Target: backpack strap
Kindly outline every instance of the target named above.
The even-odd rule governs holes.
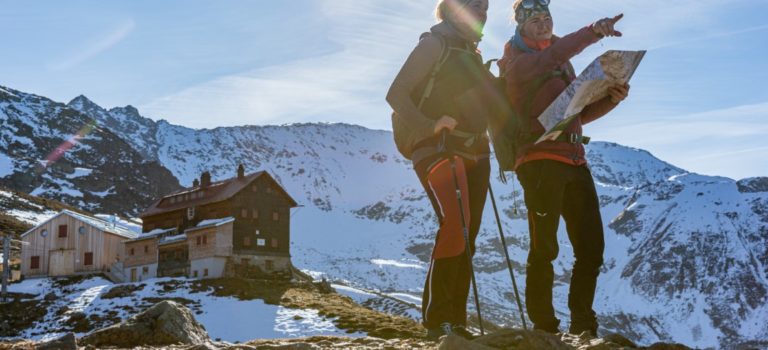
[[[436,77],[440,70],[447,60],[449,56],[450,51],[447,46],[445,39],[441,35],[428,32],[421,35],[422,41],[426,36],[432,35],[439,39],[441,44],[441,52],[440,57],[434,66],[430,74],[429,80],[419,101],[417,108],[420,109],[428,98],[430,97],[435,83]]]

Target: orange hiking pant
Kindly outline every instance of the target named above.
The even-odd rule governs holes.
[[[428,328],[437,328],[441,323],[449,322],[455,325],[466,325],[466,308],[471,278],[466,250],[466,246],[451,162],[447,159],[430,162],[421,162],[414,168],[429,197],[440,225],[436,237],[429,270],[426,278],[422,301],[422,314],[424,326]],[[488,158],[475,161],[454,156],[456,174],[462,196],[462,204],[470,242],[470,253],[474,254],[475,239],[480,227],[480,223],[486,199],[490,172],[490,164]]]

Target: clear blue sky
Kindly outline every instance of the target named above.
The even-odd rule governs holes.
[[[344,122],[389,130],[389,108],[383,99],[390,82],[421,33],[431,26],[434,1],[388,0],[178,1],[0,1],[0,37],[4,46],[0,58],[0,85],[42,95],[65,102],[82,93],[104,107],[135,105],[146,116],[196,128],[252,124],[280,124],[298,122]],[[626,37],[606,40],[586,50],[573,61],[578,71],[601,52],[610,49],[646,49],[650,51],[634,78],[630,99],[608,116],[589,126],[586,133],[598,139],[645,149],[663,159],[693,172],[733,177],[768,176],[768,42],[768,0],[681,0],[677,1],[553,0],[552,8],[556,33],[566,34],[597,19],[623,12],[626,17],[618,25]],[[481,48],[486,58],[498,57],[514,26],[509,21],[511,0],[491,1],[490,19]]]

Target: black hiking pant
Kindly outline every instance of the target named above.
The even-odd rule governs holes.
[[[422,297],[422,310],[423,324],[427,329],[436,328],[446,321],[454,325],[466,326],[467,313],[466,309],[471,279],[468,259],[466,251],[455,185],[449,160],[423,161],[415,166],[415,170],[430,199],[440,224],[435,243]],[[475,244],[486,199],[490,172],[490,164],[488,158],[475,161],[455,156],[457,176],[459,180],[464,210],[468,226],[470,253],[474,254]]]
[[[530,247],[527,263],[526,290],[526,306],[529,317],[534,324],[534,328],[554,332],[558,331],[560,322],[555,316],[552,300],[552,292],[554,275],[552,262],[558,255],[557,233],[560,217],[564,218],[569,239],[573,247],[575,258],[570,285],[568,304],[571,315],[571,330],[582,331],[588,330],[596,332],[598,326],[595,312],[592,308],[596,287],[596,282],[603,262],[604,240],[603,229],[598,200],[592,175],[587,166],[574,166],[551,160],[537,160],[522,164],[517,170],[518,176],[524,190],[524,196],[528,214],[530,238]]]

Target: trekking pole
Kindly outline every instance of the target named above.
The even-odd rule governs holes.
[[[506,241],[500,219],[496,203],[491,184],[489,182],[489,192],[491,199],[494,212],[503,248],[504,253],[510,274],[514,290],[517,305],[519,309],[522,322],[524,330],[527,330],[527,327],[523,309],[511,262],[507,247]]]
[[[480,330],[483,337],[484,333],[484,329],[479,300],[478,290],[473,267],[472,258],[472,253],[470,252],[469,233],[464,211],[463,200],[457,174],[454,156],[448,152],[444,152],[449,156],[449,160],[451,165],[452,174],[455,187],[462,226],[465,243],[465,250],[467,255],[468,265],[471,277],[471,283],[473,290],[475,304],[477,311]],[[441,141],[438,150],[442,152],[446,150],[446,144],[445,144],[447,132],[444,128],[441,135]]]

